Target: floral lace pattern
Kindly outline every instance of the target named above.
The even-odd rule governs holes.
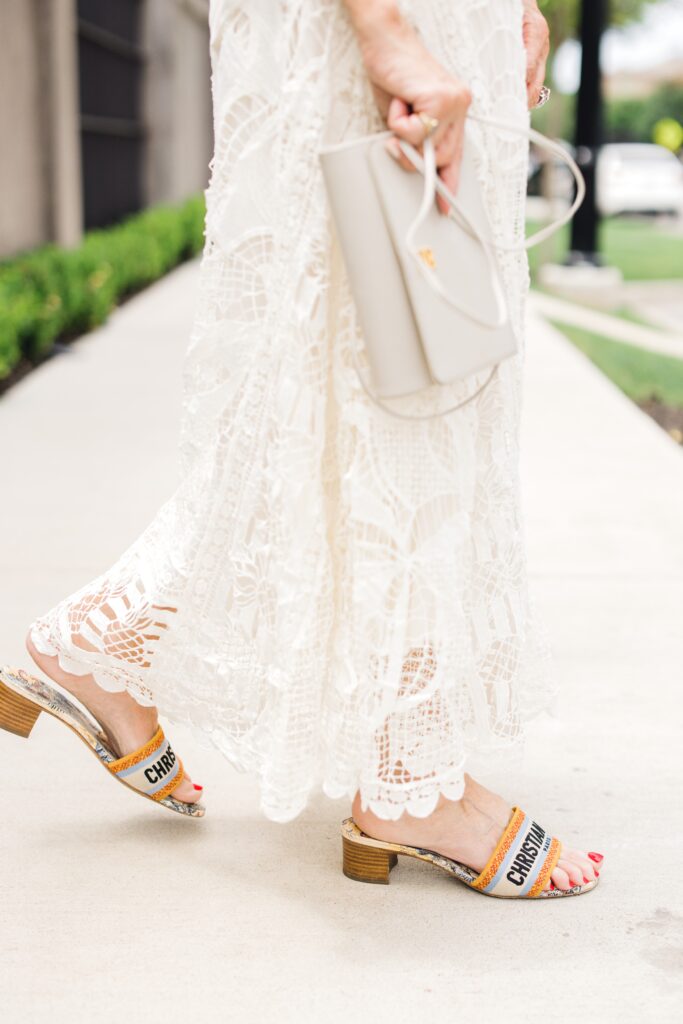
[[[518,437],[527,265],[525,254],[501,254],[501,275],[521,349],[480,396],[454,415],[420,423],[397,420],[374,406],[363,392],[353,368],[352,346],[362,347],[340,255],[334,239],[317,154],[319,146],[383,128],[341,0],[213,0],[210,13],[215,136],[198,309],[186,359],[181,486],[117,564],[41,617],[32,627],[35,644],[75,674],[93,673],[100,685],[158,705],[163,714],[195,724],[235,765],[259,774],[264,812],[274,820],[289,820],[301,811],[314,785],[337,797],[360,789],[365,802],[384,818],[431,813],[439,794],[459,798],[468,755],[506,753],[520,734],[522,722],[547,704],[553,692],[547,647],[528,595],[518,479]],[[475,112],[527,124],[520,0],[419,0],[401,5],[436,56],[469,85]],[[527,149],[519,137],[474,123],[478,170],[494,237],[507,241],[522,238]],[[482,378],[399,400],[409,412],[451,404]]]

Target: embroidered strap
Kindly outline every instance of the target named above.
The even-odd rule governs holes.
[[[507,827],[487,865],[471,886],[490,895],[513,897],[536,897],[544,890],[561,855],[561,843],[519,808],[515,807]]]
[[[109,770],[128,785],[157,801],[161,800],[172,793],[184,778],[184,771],[181,760],[176,757],[160,726],[154,736],[144,745],[136,751],[119,759],[108,765]]]

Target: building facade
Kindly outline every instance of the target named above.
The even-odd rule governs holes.
[[[52,240],[63,245],[76,245],[84,230],[111,223],[150,204],[176,201],[207,186],[212,143],[208,12],[208,0],[57,0],[2,0],[0,7],[0,259]]]

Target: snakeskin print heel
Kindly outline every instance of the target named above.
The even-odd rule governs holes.
[[[0,728],[24,738],[28,738],[38,717],[41,713],[41,708],[36,705],[0,682]]]

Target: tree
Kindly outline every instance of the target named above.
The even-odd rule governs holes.
[[[582,87],[577,98],[579,106],[577,114],[572,109],[572,122],[576,117],[576,124],[568,134],[577,144],[577,158],[586,179],[586,200],[572,223],[572,238],[570,260],[580,262],[598,262],[597,250],[597,229],[598,221],[595,202],[595,160],[596,138],[599,142],[601,112],[598,62],[598,52],[593,52],[582,66]],[[658,0],[608,0],[600,5],[599,12],[591,6],[593,0],[538,0],[539,6],[548,21],[552,48],[555,52],[566,41],[582,31],[591,33],[585,39],[588,50],[594,50],[593,44],[599,42],[593,33],[601,32],[605,24],[615,26],[625,24],[641,17],[646,7]],[[556,136],[567,113],[568,104],[549,105],[547,117],[549,134]],[[554,166],[547,164],[544,169],[541,186],[543,196],[552,195],[551,180]],[[551,80],[553,63],[551,59],[548,69]]]
[[[558,49],[566,40],[575,36],[578,31],[581,2],[589,3],[591,0],[539,0],[539,6],[547,20],[550,28],[551,42],[554,50]],[[644,12],[645,8],[659,0],[610,0],[610,24],[616,26],[626,24],[640,18]]]
[[[676,124],[683,125],[683,86],[673,83],[661,85],[652,95],[642,98],[626,98],[609,100],[605,106],[605,118],[606,136],[609,141],[643,142],[662,141],[654,138],[658,124],[662,133],[662,124],[670,121]],[[667,143],[674,151],[681,145],[675,141],[675,129],[670,127],[664,134],[671,137],[672,143]]]

